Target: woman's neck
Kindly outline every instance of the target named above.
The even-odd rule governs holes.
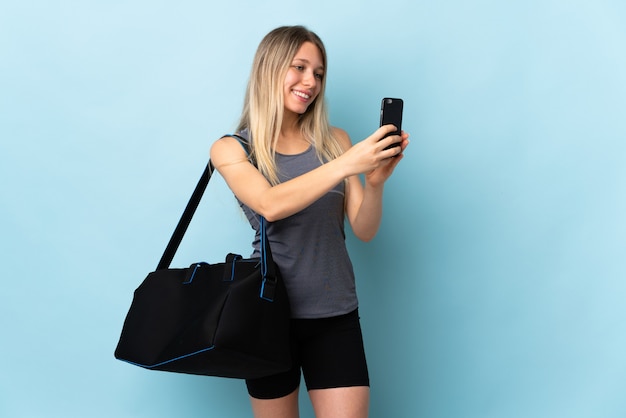
[[[293,134],[299,134],[300,130],[299,121],[301,115],[286,110],[283,115],[281,126],[281,133],[280,131],[281,136],[290,137],[295,135]]]
[[[303,136],[299,124],[299,115],[291,113],[285,113],[281,127],[281,129],[275,151],[282,154],[297,154],[306,151],[310,144]]]

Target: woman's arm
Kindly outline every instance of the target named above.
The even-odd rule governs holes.
[[[400,153],[398,146],[384,151],[385,146],[398,141],[398,137],[390,137],[378,142],[387,132],[393,131],[393,127],[382,127],[370,137],[350,149],[340,157],[294,179],[272,186],[258,170],[247,160],[245,152],[237,140],[231,137],[224,137],[215,142],[211,148],[211,160],[235,195],[246,205],[271,222],[288,217],[307,207],[333,188],[345,178],[373,170],[390,157]]]
[[[285,218],[302,210],[317,200],[342,180],[346,174],[342,166],[333,161],[318,168],[286,182],[272,186],[256,167],[247,160],[245,152],[237,140],[231,137],[224,137],[215,142],[211,149],[211,160],[237,198],[254,211],[263,216],[270,222]]]
[[[397,165],[403,157],[402,153],[408,145],[408,134],[402,132],[400,147],[396,147],[400,152],[393,157],[385,159],[373,169],[365,174],[365,186],[363,186],[359,177],[355,175],[348,178],[348,185],[346,191],[346,213],[354,234],[363,241],[369,241],[374,238],[379,228],[382,216],[382,203],[384,183],[391,175]],[[351,140],[344,131],[336,130],[342,140],[343,147],[351,147]]]

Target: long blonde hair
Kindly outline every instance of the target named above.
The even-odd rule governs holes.
[[[313,32],[302,26],[285,26],[274,29],[266,35],[260,43],[254,58],[251,73],[246,92],[242,114],[237,131],[248,129],[250,137],[250,155],[263,175],[274,185],[278,183],[278,171],[275,161],[275,147],[280,133],[284,110],[283,84],[291,62],[304,42],[310,42],[317,46],[322,56],[324,68],[327,69],[327,57],[325,48],[320,38]],[[322,77],[320,93],[300,118],[298,123],[304,138],[315,147],[318,158],[323,162],[337,158],[343,151],[330,126],[324,95],[327,77]]]

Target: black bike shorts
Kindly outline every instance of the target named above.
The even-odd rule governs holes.
[[[317,319],[292,319],[291,330],[291,337],[293,366],[289,371],[275,375],[254,379],[247,379],[246,383],[250,396],[259,399],[273,399],[285,396],[293,392],[299,386],[301,377],[301,369],[308,390],[360,386],[369,386],[369,379],[358,312],[356,310],[350,313],[334,317]]]

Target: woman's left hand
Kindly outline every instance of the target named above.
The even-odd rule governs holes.
[[[402,141],[400,142],[401,152],[394,156],[386,159],[375,169],[365,175],[365,179],[367,184],[374,187],[382,186],[387,179],[389,178],[400,161],[403,157],[403,153],[409,143],[409,134],[403,131],[401,132]]]

